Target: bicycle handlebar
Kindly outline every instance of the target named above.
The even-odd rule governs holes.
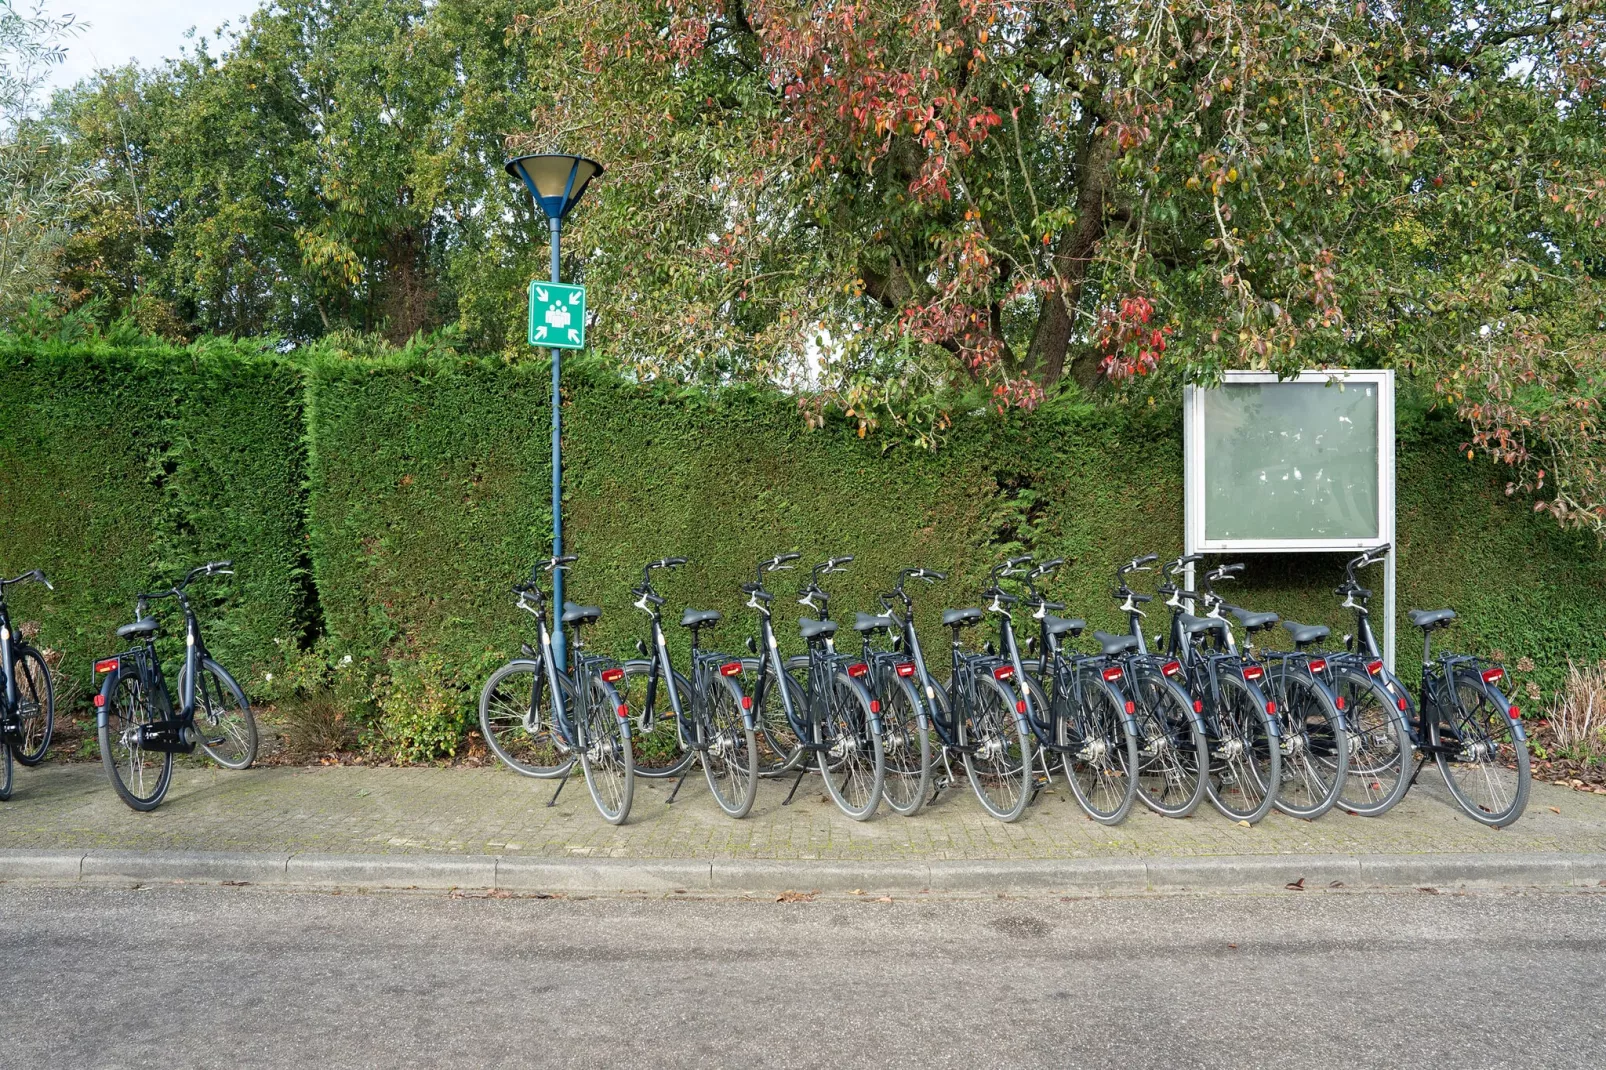
[[[53,592],[54,588],[40,569],[34,569],[23,573],[12,579],[0,579],[0,590],[7,586],[17,585],[27,582],[39,582]]]

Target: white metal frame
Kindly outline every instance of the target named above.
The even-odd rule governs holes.
[[[1223,381],[1228,384],[1325,383],[1372,384],[1378,387],[1378,536],[1370,538],[1318,539],[1206,539],[1204,388],[1189,386],[1184,389],[1184,455],[1185,545],[1187,554],[1246,552],[1329,552],[1358,551],[1386,545],[1393,547],[1385,559],[1384,612],[1384,657],[1392,672],[1395,652],[1396,518],[1395,378],[1392,370],[1332,370],[1310,370],[1284,380],[1269,372],[1227,371]],[[1195,579],[1191,565],[1185,578],[1191,590]]]

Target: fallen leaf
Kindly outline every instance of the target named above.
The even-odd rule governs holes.
[[[220,882],[222,886],[233,887],[241,887],[248,886],[250,882],[238,880],[224,880]]]
[[[1344,887],[1344,882],[1335,880],[1335,881],[1330,882],[1329,888],[1339,888]]]
[[[1238,949],[1238,944],[1230,943],[1226,946],[1230,949]]]
[[[1559,815],[1562,811],[1558,807],[1554,806],[1550,806],[1546,808],[1554,813]]]
[[[1253,828],[1252,824],[1246,820],[1240,820],[1236,823],[1241,827],[1248,828]]]
[[[1295,881],[1286,884],[1285,887],[1288,890],[1296,890],[1301,891],[1305,890],[1305,879],[1302,877]]]
[[[865,895],[864,891],[861,889],[854,889],[849,893],[856,896]]]
[[[874,901],[884,903],[891,903],[894,901],[892,896],[883,896],[878,898]]]
[[[1440,894],[1438,889],[1430,887],[1421,887],[1416,890],[1431,895],[1436,895]]]
[[[774,901],[782,903],[789,903],[812,902],[817,896],[819,892],[801,892],[788,890],[782,892]]]

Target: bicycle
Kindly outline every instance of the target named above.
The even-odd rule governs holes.
[[[1074,796],[1090,817],[1103,824],[1114,825],[1126,819],[1136,798],[1139,759],[1135,706],[1115,685],[1125,679],[1126,668],[1116,659],[1136,649],[1133,639],[1094,633],[1102,645],[1099,655],[1082,655],[1062,645],[1062,637],[1079,635],[1086,625],[1081,619],[1053,616],[1048,610],[1064,610],[1064,604],[1047,600],[1035,585],[1065,563],[1058,558],[1034,565],[1023,577],[1024,597],[1009,596],[993,585],[991,610],[1000,616],[999,648],[1021,672],[1026,697],[1024,714],[1047,773],[1051,754],[1057,754]],[[1009,606],[1018,603],[1032,609],[1032,617],[1039,622],[1042,658],[1022,663]]]
[[[233,574],[232,561],[217,561],[190,570],[181,581],[165,591],[136,594],[136,620],[115,630],[119,638],[139,641],[133,649],[93,663],[94,674],[107,676],[95,698],[99,742],[103,764],[119,797],[135,811],[150,811],[160,804],[170,786],[174,754],[192,754],[198,745],[216,763],[234,771],[247,768],[254,762],[258,744],[257,727],[247,699],[236,680],[209,655],[186,590],[194,580]],[[180,607],[185,623],[185,652],[179,678],[179,701],[177,711],[154,643],[161,626],[150,614],[149,602],[172,598]]]
[[[1457,618],[1453,609],[1407,610],[1408,620],[1423,632],[1422,670],[1414,703],[1403,683],[1384,666],[1366,606],[1372,592],[1357,583],[1353,570],[1380,562],[1392,550],[1387,545],[1357,557],[1347,568],[1345,582],[1337,591],[1345,597],[1343,606],[1356,612],[1356,633],[1345,642],[1392,697],[1395,711],[1404,717],[1412,748],[1421,756],[1405,785],[1385,793],[1381,811],[1399,800],[1431,758],[1458,806],[1475,820],[1492,827],[1503,827],[1517,820],[1524,811],[1531,786],[1530,761],[1519,709],[1496,685],[1505,675],[1505,670],[1474,655],[1439,654],[1435,662],[1432,649],[1432,632],[1449,626]]]
[[[652,586],[651,574],[656,569],[672,570],[688,562],[677,556],[656,561],[644,567],[642,582],[632,590],[635,607],[650,617],[651,648],[638,639],[637,648],[642,657],[622,663],[624,674],[617,687],[634,727],[632,752],[638,756],[636,775],[654,778],[680,777],[665,804],[673,804],[693,762],[700,758],[708,784],[720,808],[735,819],[747,816],[755,800],[759,770],[759,756],[751,702],[734,679],[743,673],[741,661],[700,647],[700,631],[722,620],[719,612],[685,609],[679,624],[691,631],[691,680],[673,668],[663,629],[661,608],[665,601]],[[649,764],[638,764],[643,751],[650,755]],[[667,693],[668,708],[660,708]],[[690,696],[689,710],[682,696]]]
[[[624,677],[624,670],[607,658],[586,654],[579,631],[600,619],[601,608],[564,602],[560,620],[572,628],[571,648],[573,676],[556,663],[546,612],[546,597],[539,585],[540,572],[554,574],[576,561],[575,555],[562,555],[532,569],[530,579],[511,587],[517,607],[537,618],[540,650],[521,643],[521,655],[495,670],[481,690],[479,723],[487,744],[500,760],[522,775],[560,782],[546,806],[554,807],[578,760],[591,797],[605,821],[616,825],[625,822],[633,799],[634,773],[628,710],[613,686]]]
[[[1139,606],[1154,601],[1151,595],[1140,594],[1130,587],[1126,578],[1133,572],[1146,571],[1159,557],[1151,552],[1116,568],[1117,583],[1112,592],[1128,621],[1128,633],[1116,655],[1124,667],[1128,693],[1135,700],[1138,743],[1137,796],[1147,808],[1163,816],[1178,818],[1189,817],[1206,797],[1209,750],[1205,721],[1182,682],[1184,674],[1180,660],[1150,653],[1142,622],[1146,614]],[[1109,652],[1116,637],[1095,631],[1094,636]]]
[[[933,583],[947,578],[944,573],[922,568],[902,569],[892,591],[879,595],[883,615],[856,613],[854,629],[861,634],[862,661],[871,668],[865,679],[873,697],[880,703],[886,768],[882,796],[893,811],[903,816],[914,816],[925,804],[931,794],[932,764],[932,723],[926,700],[934,699],[935,689],[929,682],[914,626],[912,601],[904,588],[908,579],[917,578]],[[891,650],[873,649],[872,637],[878,633],[892,636]],[[895,601],[901,603],[902,617],[898,613]]]
[[[36,766],[44,759],[53,735],[53,685],[47,663],[40,652],[17,637],[13,629],[4,592],[7,587],[30,582],[40,583],[50,590],[55,590],[40,570],[35,569],[8,580],[0,578],[0,670],[4,677],[4,689],[0,699],[0,802],[9,799],[13,790],[13,759],[25,766]]]
[[[1202,560],[1202,555],[1186,555],[1164,567],[1165,581],[1158,588],[1172,614],[1166,651],[1181,665],[1183,683],[1192,700],[1195,712],[1204,716],[1210,761],[1206,783],[1207,798],[1226,816],[1253,824],[1263,819],[1275,804],[1275,789],[1281,782],[1281,753],[1274,705],[1257,686],[1266,671],[1229,648],[1232,633],[1226,621],[1219,616],[1219,600],[1180,588],[1178,580],[1183,567]],[[1198,617],[1183,609],[1183,598],[1205,602],[1206,614]]]

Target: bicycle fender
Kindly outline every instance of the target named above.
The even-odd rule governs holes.
[[[1281,738],[1280,724],[1278,716],[1269,714],[1267,710],[1268,699],[1263,691],[1245,677],[1240,669],[1238,673],[1240,679],[1259,704],[1262,713],[1267,715],[1266,717],[1269,736],[1277,739]]]
[[[1492,683],[1485,683],[1485,687],[1495,700],[1496,705],[1506,717],[1511,726],[1515,741],[1519,743],[1526,743],[1527,737],[1520,715],[1516,717],[1512,716],[1513,705],[1503,691]]]

